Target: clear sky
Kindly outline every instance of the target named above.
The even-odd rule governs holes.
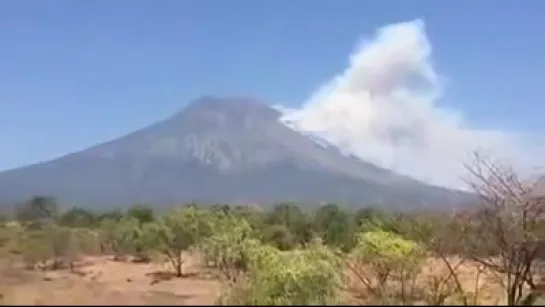
[[[454,1],[416,0],[412,1],[312,0],[283,1],[219,0],[170,0],[155,1],[125,0],[62,1],[2,0],[0,7],[0,170],[49,159],[111,139],[161,119],[181,109],[190,100],[204,94],[255,96],[290,107],[298,107],[320,86],[346,68],[349,56],[362,37],[372,37],[376,30],[386,25],[418,19],[424,21],[426,36],[432,46],[434,68],[444,79],[444,93],[440,103],[461,112],[471,127],[488,128],[528,133],[545,131],[543,91],[545,79],[545,1],[469,0]]]

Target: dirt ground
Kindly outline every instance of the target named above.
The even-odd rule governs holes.
[[[85,258],[82,266],[77,269],[78,274],[72,273],[67,270],[58,271],[32,272],[13,265],[5,266],[1,275],[0,292],[2,296],[2,304],[7,305],[114,305],[118,304],[129,305],[214,305],[222,287],[218,281],[202,273],[197,264],[189,262],[186,271],[187,278],[172,278],[158,282],[158,276],[169,270],[165,265],[155,264],[146,264],[114,261],[106,257]]]
[[[68,270],[48,271],[32,271],[23,269],[20,263],[5,260],[0,262],[0,304],[7,305],[193,305],[214,305],[221,292],[221,283],[203,268],[194,257],[188,255],[185,269],[186,277],[174,278],[164,272],[172,272],[168,265],[155,263],[137,263],[113,261],[111,257],[87,257],[80,262],[75,274]],[[489,277],[483,275],[477,282],[480,294],[479,304],[500,305],[501,291]],[[460,272],[461,281],[470,293],[476,284],[476,266],[464,266]],[[442,263],[436,260],[430,259],[426,267],[431,271],[443,270]],[[362,302],[351,296],[346,303],[352,305],[358,305]]]

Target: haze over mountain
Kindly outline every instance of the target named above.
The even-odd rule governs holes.
[[[10,202],[37,195],[53,195],[64,203],[99,206],[126,205],[136,202],[156,204],[169,204],[187,201],[218,202],[247,202],[258,203],[279,201],[320,202],[332,201],[353,204],[381,204],[392,207],[413,208],[425,206],[438,206],[447,207],[465,200],[466,194],[429,185],[375,166],[342,152],[314,136],[301,134],[280,121],[281,112],[255,99],[234,97],[228,98],[203,97],[191,103],[182,111],[165,120],[120,138],[54,160],[0,173],[0,201]]]

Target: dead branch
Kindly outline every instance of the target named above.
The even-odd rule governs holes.
[[[536,274],[537,256],[540,255],[539,231],[544,221],[545,203],[544,198],[536,196],[536,190],[539,186],[537,181],[524,182],[512,168],[491,162],[476,153],[473,158],[472,164],[465,165],[471,177],[468,182],[480,200],[478,211],[468,216],[465,232],[468,250],[465,256],[501,276],[501,281],[506,293],[508,305],[516,305],[520,303],[527,288],[534,289],[535,285],[534,279]]]

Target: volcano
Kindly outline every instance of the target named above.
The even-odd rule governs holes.
[[[286,201],[314,204],[333,202],[359,206],[373,205],[399,209],[448,208],[467,202],[469,195],[462,192],[430,185],[376,166],[344,153],[337,148],[313,136],[297,132],[280,121],[281,112],[257,99],[233,97],[202,97],[188,104],[186,108],[171,117],[124,136],[54,160],[0,172],[0,201],[4,203],[18,201],[37,195],[52,195],[64,204],[99,207],[128,205],[136,202],[163,205],[192,201],[210,203],[252,203],[263,204]]]

